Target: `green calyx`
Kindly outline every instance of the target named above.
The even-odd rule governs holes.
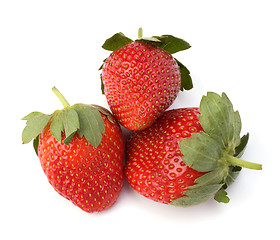
[[[78,104],[71,106],[60,92],[53,86],[53,91],[60,100],[64,107],[62,110],[58,110],[51,114],[44,114],[40,112],[33,112],[21,119],[27,121],[26,126],[22,133],[22,140],[23,144],[29,143],[33,138],[33,145],[36,152],[38,154],[39,135],[41,132],[47,125],[50,121],[50,131],[57,141],[61,142],[61,135],[64,131],[65,137],[63,141],[67,146],[71,141],[76,132],[78,133],[79,137],[85,137],[92,146],[97,147],[101,141],[102,136],[105,131],[105,125],[100,113],[101,112],[107,115],[109,120],[112,121],[110,113],[104,109],[96,105]]]
[[[189,43],[182,39],[169,35],[155,36],[148,38],[143,37],[143,29],[139,27],[138,34],[138,39],[134,40],[144,42],[158,47],[162,49],[171,54],[188,49],[191,47]],[[120,32],[115,34],[110,38],[106,40],[102,46],[105,50],[114,51],[131,43],[135,41],[125,36],[123,33]],[[181,74],[181,91],[185,90],[189,90],[193,88],[192,78],[191,78],[189,70],[180,62],[175,58],[174,58],[179,66]],[[104,88],[102,79],[101,75],[101,86],[102,92],[104,95]],[[98,69],[101,70],[103,65]]]
[[[170,203],[173,205],[186,207],[187,206],[196,205],[214,197],[216,201],[227,203],[229,199],[225,190],[229,185],[233,183],[236,178],[243,167],[258,170],[262,170],[262,165],[245,161],[240,159],[243,154],[249,138],[249,134],[245,135],[240,139],[241,125],[241,121],[239,113],[233,110],[232,104],[224,92],[221,96],[215,93],[209,92],[207,96],[203,96],[200,105],[200,115],[199,120],[205,132],[194,133],[191,138],[185,138],[179,142],[180,149],[183,155],[182,160],[190,167],[200,172],[206,173],[195,181],[196,184],[190,187],[184,192],[186,196],[177,199]]]

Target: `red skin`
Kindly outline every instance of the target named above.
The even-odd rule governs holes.
[[[131,186],[138,192],[146,197],[155,201],[167,204],[176,199],[185,196],[183,192],[187,190],[189,186],[194,185],[195,180],[204,174],[197,171],[187,166],[181,159],[182,155],[179,146],[178,141],[187,137],[191,137],[191,134],[203,131],[198,118],[199,112],[198,108],[186,108],[167,111],[150,127],[142,131],[133,133],[128,142],[127,151],[127,156],[128,162],[125,171],[126,178]]]
[[[159,116],[163,112],[171,105],[177,96],[180,89],[181,81],[179,66],[172,55],[161,49],[146,43],[140,42],[134,42],[115,51],[108,57],[103,66],[102,73],[102,77],[105,88],[104,90],[107,100],[112,112],[118,121],[125,127],[131,130],[138,130],[143,129],[151,125]]]
[[[71,142],[68,146],[62,142],[58,142],[51,134],[49,124],[45,128],[39,135],[39,142],[38,155],[43,169],[50,183],[59,194],[72,202],[86,212],[91,212],[102,211],[113,205],[117,199],[121,191],[123,184],[123,158],[124,146],[123,139],[120,127],[114,119],[114,124],[109,121],[105,115],[101,114],[105,125],[105,133],[102,137],[101,144],[96,148],[89,144],[85,137],[80,138],[76,132]],[[66,138],[63,133],[62,140]]]

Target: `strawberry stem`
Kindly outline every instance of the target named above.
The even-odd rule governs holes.
[[[226,157],[226,161],[230,164],[238,166],[243,167],[250,169],[257,170],[262,170],[262,165],[260,164],[249,162],[242,160],[238,158],[232,156],[228,154],[226,154],[225,159]]]
[[[143,36],[143,29],[140,27],[138,30],[138,39],[141,39]]]
[[[53,87],[52,90],[59,99],[62,104],[64,108],[69,107],[70,105],[66,99],[65,98],[56,87]]]

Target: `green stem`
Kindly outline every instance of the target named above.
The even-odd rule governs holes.
[[[244,167],[250,169],[258,170],[262,170],[262,165],[260,164],[249,162],[245,161],[227,154],[225,157],[227,162],[230,164],[235,165],[242,167]]]
[[[59,99],[61,103],[62,103],[64,108],[69,107],[70,105],[66,99],[65,98],[56,87],[53,87],[52,90]]]
[[[143,36],[143,29],[140,27],[138,30],[138,39],[141,39]]]

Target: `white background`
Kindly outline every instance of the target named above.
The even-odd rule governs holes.
[[[270,237],[276,240],[279,235],[279,165],[279,79],[280,46],[279,27],[280,19],[278,1],[267,0],[259,1],[241,0],[229,1],[225,0],[189,1],[120,1],[107,0],[101,1],[49,1],[29,0],[24,1],[4,0],[0,2],[0,70],[1,90],[0,187],[0,239],[180,239],[243,239],[247,237],[258,239]],[[250,141],[242,159],[263,164],[263,172],[243,169],[237,181],[228,190],[231,200],[229,204],[220,204],[212,200],[198,206],[187,208],[178,208],[157,203],[147,199],[135,192],[126,184],[116,204],[104,212],[92,214],[85,213],[57,194],[48,183],[31,144],[21,145],[21,133],[25,125],[21,118],[33,110],[50,113],[63,107],[50,89],[55,85],[71,103],[93,103],[108,107],[105,97],[101,95],[98,69],[109,53],[101,48],[103,42],[117,32],[121,32],[133,39],[137,39],[137,30],[141,26],[146,36],[169,34],[185,39],[193,46],[187,51],[178,53],[174,56],[186,65],[191,72],[195,88],[188,92],[182,92],[170,108],[198,106],[202,95],[209,91],[226,92],[233,103],[235,109],[240,111],[243,125],[242,134],[250,132]]]

